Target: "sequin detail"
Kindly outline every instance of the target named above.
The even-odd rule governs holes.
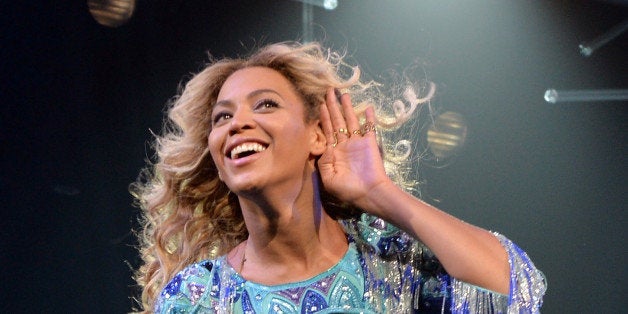
[[[305,314],[314,313],[319,311],[328,307],[328,305],[324,296],[318,293],[311,290],[308,290],[304,298],[301,309],[301,313]]]
[[[363,219],[343,221],[350,242],[349,249],[340,262],[325,272],[305,281],[275,286],[266,286],[246,281],[228,264],[224,256],[189,266],[174,277],[165,287],[157,300],[155,312],[160,313],[360,313],[422,313],[426,312],[455,313],[538,313],[546,287],[545,279],[542,273],[536,269],[527,254],[502,235],[495,234],[507,251],[511,268],[511,290],[508,296],[483,289],[455,279],[449,276],[429,249],[386,222],[364,215]]]
[[[164,289],[161,294],[163,298],[168,298],[173,295],[175,295],[179,292],[182,279],[180,273],[173,278]]]

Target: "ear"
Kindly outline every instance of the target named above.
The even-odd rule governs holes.
[[[310,154],[316,156],[320,156],[325,152],[327,143],[325,135],[319,120],[317,120],[312,122],[310,126],[311,130],[310,145]]]

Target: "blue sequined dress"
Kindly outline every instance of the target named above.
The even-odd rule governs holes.
[[[538,313],[546,287],[545,279],[523,251],[502,235],[495,234],[508,252],[511,274],[510,295],[500,294],[451,278],[445,271],[427,247],[380,219],[364,214],[361,219],[342,221],[349,239],[349,249],[339,263],[322,273],[304,281],[272,286],[267,286],[245,280],[227,263],[225,256],[193,264],[181,271],[168,283],[160,294],[156,303],[155,312],[160,313],[481,313]]]

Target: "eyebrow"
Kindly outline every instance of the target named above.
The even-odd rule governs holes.
[[[247,100],[255,97],[261,94],[270,93],[274,94],[278,96],[283,99],[283,97],[276,91],[272,89],[259,89],[251,92],[246,96]],[[232,104],[232,101],[228,100],[222,100],[215,103],[214,108],[215,108],[219,106],[228,106]]]

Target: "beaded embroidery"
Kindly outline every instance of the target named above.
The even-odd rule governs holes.
[[[429,249],[393,226],[376,217],[364,215],[361,219],[342,221],[350,241],[349,249],[340,262],[325,272],[305,281],[275,286],[266,286],[244,280],[227,262],[225,256],[191,265],[180,272],[165,287],[157,300],[155,312],[160,313],[395,313],[538,313],[546,287],[545,279],[523,251],[502,235],[495,234],[508,252],[511,269],[511,287],[509,295],[503,295],[450,278]]]

